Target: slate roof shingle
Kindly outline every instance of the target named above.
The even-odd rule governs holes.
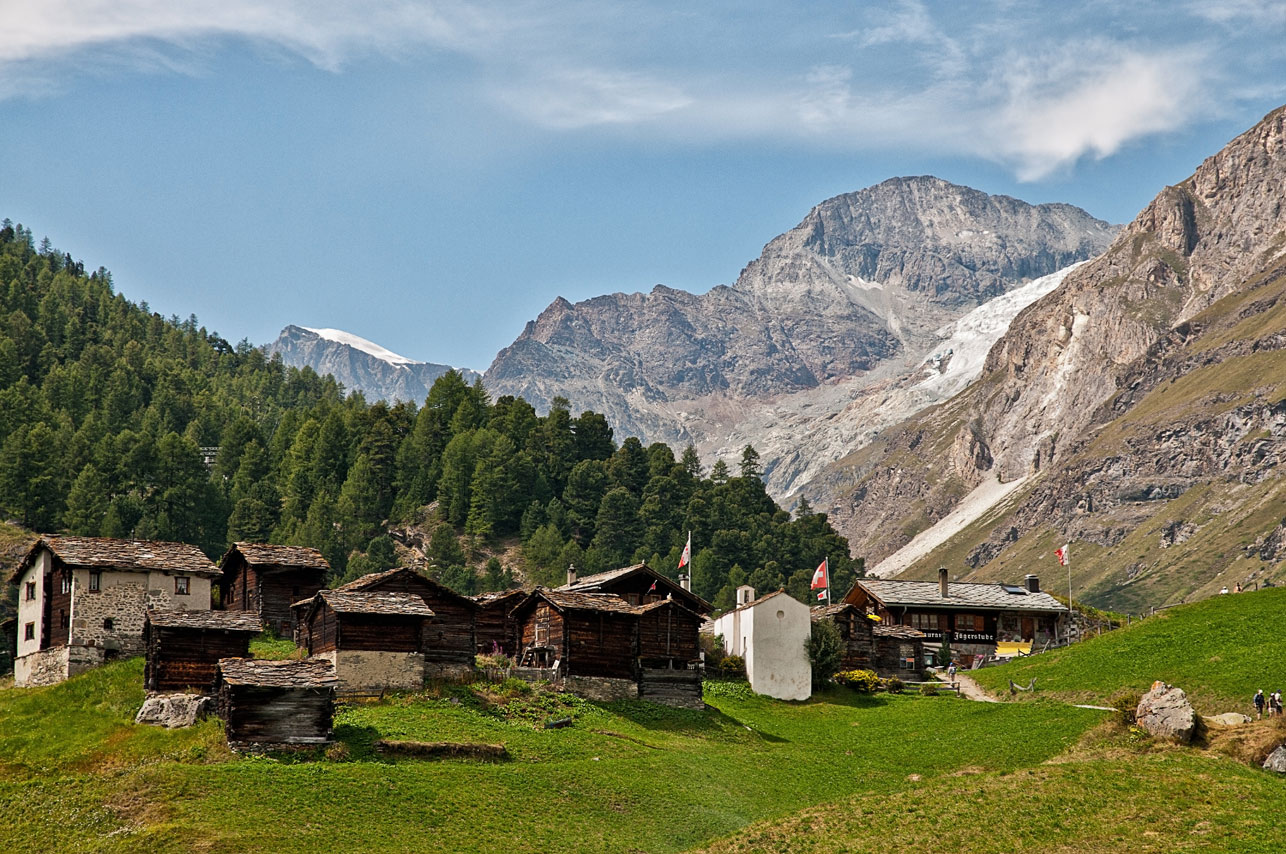
[[[186,611],[153,609],[147,612],[146,619],[155,627],[204,629],[253,633],[258,635],[263,629],[259,616],[253,612],[239,611],[216,611],[212,610]]]
[[[318,550],[310,547],[277,545],[242,542],[235,543],[220,563],[225,563],[233,552],[239,552],[249,566],[256,567],[274,566],[330,570],[329,564]]]
[[[244,686],[292,688],[332,688],[339,685],[334,665],[326,659],[284,660],[259,660],[236,658],[219,659],[218,668],[223,682],[231,685]]]
[[[172,542],[116,539],[95,537],[42,535],[35,541],[10,578],[15,584],[42,548],[47,548],[67,566],[80,568],[113,569],[128,571],[152,571],[179,572],[191,575],[213,577],[219,575],[219,571],[207,557],[194,545]]]
[[[322,590],[316,595],[323,599],[332,610],[339,614],[361,614],[395,616],[433,617],[434,613],[418,594],[399,592],[365,592],[330,590]]]
[[[1009,585],[950,582],[948,588],[949,597],[942,598],[938,582],[907,581],[886,579],[860,578],[856,583],[886,606],[922,606],[926,607],[1015,611],[1066,612],[1067,607],[1046,592],[1033,593],[1022,588],[1011,588],[1022,592],[1007,592]]]

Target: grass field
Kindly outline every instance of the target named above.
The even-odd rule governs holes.
[[[1038,690],[1034,696],[1081,702],[1104,703],[1123,690],[1146,691],[1153,681],[1161,680],[1185,689],[1200,713],[1210,714],[1231,711],[1250,712],[1250,698],[1256,690],[1286,689],[1286,587],[1253,592],[1215,596],[1197,603],[1166,610],[1133,625],[1071,647],[977,671],[973,677],[984,687],[997,693],[1006,692],[1009,679],[1025,686],[1034,676]]]
[[[0,802],[8,820],[0,825],[0,842],[6,850],[146,852],[396,852],[667,852],[702,846],[751,824],[857,794],[887,797],[961,771],[1010,774],[1039,765],[1073,746],[1102,714],[1042,704],[987,705],[946,697],[866,697],[839,691],[800,705],[752,696],[743,685],[716,684],[707,699],[716,709],[690,713],[642,703],[597,704],[510,689],[484,696],[459,688],[342,708],[335,730],[343,745],[328,758],[280,759],[233,757],[223,746],[216,720],[182,732],[134,726],[131,717],[142,699],[140,661],[110,665],[53,688],[0,690]],[[388,760],[370,750],[376,737],[504,743],[512,757],[505,762]],[[548,730],[541,723],[549,715],[574,717],[572,728]]]

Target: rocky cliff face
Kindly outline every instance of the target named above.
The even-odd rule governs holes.
[[[1018,570],[1023,561],[1050,560],[1049,551],[1069,538],[1083,558],[1074,563],[1085,595],[1116,607],[1144,606],[1200,594],[1211,586],[1251,583],[1280,574],[1274,543],[1286,484],[1276,473],[1286,445],[1286,215],[1286,126],[1280,109],[1203,163],[1190,178],[1165,190],[1124,230],[1104,255],[1069,274],[1061,286],[1020,313],[990,352],[980,379],[960,396],[889,433],[877,447],[828,471],[813,488],[843,494],[835,504],[841,529],[872,563],[908,544],[913,536],[938,522],[983,481],[1027,479],[1016,501],[991,511],[911,567],[911,575],[926,574],[943,561],[982,579]]]
[[[323,329],[319,330],[291,325],[286,327],[275,341],[263,348],[269,355],[280,354],[286,364],[298,367],[310,367],[321,375],[330,374],[347,389],[362,391],[368,400],[407,401],[422,405],[434,380],[452,368],[447,365],[420,362],[400,356],[361,338],[339,330]],[[466,369],[461,371],[467,382],[473,382],[480,375]]]
[[[559,298],[496,358],[484,378],[492,394],[518,394],[542,408],[560,394],[577,407],[603,412],[621,432],[673,443],[695,442],[706,457],[735,454],[747,442],[761,451],[770,488],[782,495],[793,490],[811,471],[853,449],[852,429],[879,415],[882,390],[913,384],[959,317],[1025,283],[1097,254],[1109,243],[1116,229],[1069,205],[1030,205],[1008,197],[992,196],[930,177],[896,179],[822,203],[797,227],[772,241],[734,283],[698,296],[658,285],[650,294],[612,294],[573,305]],[[916,407],[942,399],[913,395]]]

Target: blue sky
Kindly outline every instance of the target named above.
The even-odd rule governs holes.
[[[0,212],[94,267],[110,268],[119,291],[165,314],[193,314],[229,339],[266,343],[287,323],[346,329],[409,357],[483,369],[557,295],[573,300],[662,284],[699,292],[733,280],[762,247],[824,199],[899,175],[928,174],[1034,202],[1067,201],[1115,223],[1130,219],[1164,185],[1181,180],[1204,158],[1286,99],[1286,4],[1261,0],[1055,4],[998,0],[967,2],[648,2],[509,0],[504,3],[310,0],[0,0]]]

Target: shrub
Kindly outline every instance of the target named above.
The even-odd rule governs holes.
[[[938,696],[938,688],[936,684],[931,682],[927,682],[920,685],[919,692],[921,696]]]
[[[904,683],[898,677],[894,676],[887,679],[885,683],[885,688],[889,693],[900,694],[904,689]]]
[[[721,660],[718,667],[720,674],[726,677],[745,677],[745,662],[743,657],[739,656],[727,656]]]
[[[1130,727],[1136,723],[1136,713],[1138,704],[1141,700],[1141,694],[1136,691],[1125,690],[1115,695],[1111,700],[1111,705],[1114,710],[1114,720],[1125,727]]]
[[[873,693],[881,687],[881,679],[871,670],[851,670],[835,674],[834,679],[838,684],[845,686],[860,693]]]
[[[811,670],[813,690],[818,690],[828,682],[840,664],[843,651],[843,640],[838,628],[832,620],[826,619],[812,624],[810,636],[806,642],[806,651]]]

